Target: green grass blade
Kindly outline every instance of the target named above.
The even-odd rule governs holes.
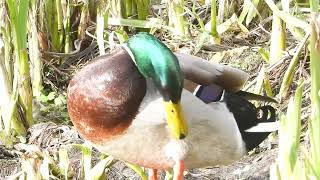
[[[108,167],[111,163],[112,165],[113,159],[113,157],[111,156],[108,157],[102,160],[98,163],[91,169],[89,173],[89,177],[93,180],[100,180],[107,179],[107,177],[105,177],[105,171],[106,167]]]
[[[169,21],[169,25],[173,27],[174,27],[175,31],[172,31],[176,34],[180,36],[184,36],[187,35],[187,26],[184,17],[184,8],[185,4],[184,0],[177,0],[173,1],[167,1],[168,5]]]
[[[298,27],[304,30],[306,30],[306,26],[307,27],[309,26],[307,22],[303,20],[297,18],[284,12],[279,10],[277,6],[276,6],[272,0],[265,0],[265,1],[269,7],[273,12],[276,15],[284,21],[286,22],[284,23],[291,25],[293,27]]]
[[[268,51],[261,47],[259,47],[258,50],[259,53],[264,60],[265,60],[268,64],[269,60],[270,55]]]
[[[261,94],[261,93],[263,89],[263,84],[265,77],[265,66],[263,65],[259,72],[257,77],[256,84],[254,91],[255,94]]]
[[[211,31],[210,31],[212,36],[214,37],[218,37],[217,26],[217,4],[216,0],[211,0]]]
[[[151,18],[147,20],[128,19],[115,18],[109,17],[108,20],[108,24],[111,25],[124,26],[128,26],[140,28],[151,28],[155,27],[158,28],[166,28],[166,27],[162,25],[163,21],[163,20],[155,18]],[[173,30],[172,28],[169,30]],[[167,28],[169,28],[168,26]]]
[[[104,37],[105,37],[104,32],[105,26],[109,25],[108,24],[108,20],[110,5],[110,3],[108,3],[106,7],[101,3],[100,3],[97,10],[96,25],[97,23],[96,29],[97,41],[100,55],[104,55],[105,54]]]
[[[291,61],[290,62],[289,67],[288,67],[281,84],[279,93],[280,99],[284,98],[287,94],[289,88],[293,81],[293,79],[295,71],[294,71],[299,61],[299,57],[300,53],[305,45],[309,37],[309,34],[306,34],[302,42],[300,42],[299,46],[298,46],[296,51]]]
[[[90,175],[89,173],[91,169],[92,150],[92,147],[88,144],[73,144],[71,145],[81,150],[82,152],[82,156],[81,165],[82,171],[81,178],[88,179],[90,179],[89,175]]]
[[[248,26],[253,19],[257,14],[258,12],[256,7],[257,7],[260,1],[261,0],[253,0],[252,3],[250,1],[250,7],[247,14],[246,21],[246,25]]]
[[[16,1],[11,0],[7,0],[9,11],[13,43],[15,59],[17,63],[17,66],[19,70],[19,86],[18,90],[19,96],[19,101],[25,113],[25,117],[27,126],[31,125],[33,124],[32,113],[32,96],[30,80],[30,72],[28,59],[27,46],[27,26],[28,10],[29,0],[21,1],[17,4]]]
[[[146,180],[148,179],[147,176],[142,168],[136,165],[126,162],[125,163],[126,165],[134,171],[140,176],[142,180]]]
[[[137,9],[138,17],[139,20],[146,20],[146,18],[149,14],[149,12],[150,0],[135,0]],[[130,5],[130,2],[129,3]]]
[[[27,43],[26,38],[27,40],[27,22],[28,14],[29,0],[20,0],[19,5],[19,9],[17,21],[17,27],[16,25],[17,30],[16,30],[19,35],[18,43],[20,44],[20,48],[23,49],[24,49],[27,47]]]
[[[173,180],[173,171],[171,170],[166,170],[166,173],[165,180]]]
[[[301,117],[302,91],[303,93],[303,82],[301,79],[298,86],[296,90],[294,98],[290,98],[286,116],[282,115],[280,119],[279,138],[279,144],[278,163],[280,170],[281,179],[288,179],[292,178],[293,172],[295,168],[298,155],[298,149],[300,141]],[[296,170],[302,170],[297,168]]]
[[[72,49],[70,48],[72,48],[71,35],[70,19],[71,13],[71,1],[69,0],[67,0],[66,14],[65,19],[63,24],[64,24],[65,35],[64,48],[64,52],[66,53],[70,53]],[[60,36],[63,36],[62,32],[61,34],[60,32]]]
[[[286,45],[286,37],[285,30],[286,30],[284,21],[283,21],[275,14],[273,14],[272,29],[271,35],[270,54],[269,60],[270,64],[274,64],[278,61],[283,57],[283,52],[285,51]]]
[[[64,176],[64,179],[67,180],[68,180],[68,174],[69,164],[70,160],[69,162],[68,152],[66,148],[60,147],[59,150],[59,166],[61,174],[65,175]]]
[[[265,74],[264,83],[264,88],[266,92],[267,96],[272,97],[274,96],[272,90],[270,82],[269,78],[270,79],[268,74]]]
[[[318,12],[319,6],[319,0],[310,0],[310,7],[313,13],[314,12]]]
[[[251,1],[250,3],[250,0],[244,0],[243,7],[242,11],[239,17],[239,23],[242,23],[246,17],[248,13]]]
[[[81,40],[85,38],[85,32],[89,23],[89,1],[83,1],[83,4],[81,8],[80,23],[78,27],[78,39],[80,39]]]
[[[39,47],[38,39],[37,18],[37,5],[35,0],[32,0],[30,4],[29,17],[29,23],[28,32],[29,36],[28,37],[29,55],[31,63],[31,69],[30,74],[32,74],[32,86],[33,96],[38,97],[36,96],[40,96],[42,88],[42,64],[40,52]]]
[[[319,15],[314,15],[312,18],[311,28],[310,43],[310,56],[311,78],[311,120],[309,129],[310,131],[311,156],[312,165],[315,169],[317,177],[320,177],[320,165],[319,167],[320,161],[320,92],[320,63],[319,61],[320,57],[319,38],[317,30],[320,26],[319,21]]]

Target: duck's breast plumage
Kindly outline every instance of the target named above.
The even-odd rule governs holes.
[[[76,128],[85,139],[95,143],[107,140],[125,132],[130,125],[136,114],[146,91],[146,84],[145,79],[139,72],[127,52],[123,49],[118,49],[110,54],[99,57],[81,69],[73,78],[69,83],[68,92],[68,111],[71,119]]]

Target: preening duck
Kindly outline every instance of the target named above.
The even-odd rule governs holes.
[[[132,37],[121,47],[107,55],[100,56],[81,69],[70,81],[68,89],[68,111],[72,122],[81,136],[99,150],[107,153],[119,159],[151,169],[150,177],[156,180],[156,170],[174,169],[174,180],[182,179],[184,169],[197,168],[232,163],[240,158],[263,141],[272,130],[260,128],[254,129],[261,125],[275,122],[275,110],[270,106],[256,107],[248,101],[238,92],[249,76],[244,72],[233,68],[221,65],[216,65],[203,61],[199,61],[191,56],[180,54],[173,54],[165,45],[152,35],[141,33]],[[193,93],[183,88],[185,78],[199,85]],[[256,115],[261,111],[262,115]]]

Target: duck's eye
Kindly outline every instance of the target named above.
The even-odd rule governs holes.
[[[172,109],[171,108],[171,112],[174,113],[174,110]]]

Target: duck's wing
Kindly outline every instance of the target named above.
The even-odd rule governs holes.
[[[186,79],[187,79],[197,84],[204,85],[216,84],[220,86],[229,91],[236,92],[240,90],[249,77],[247,73],[241,70],[228,66],[216,63],[211,63],[201,58],[194,56],[181,53],[175,53],[175,54],[179,61],[181,67]]]
[[[238,93],[234,93],[224,90],[220,87],[213,84],[209,86],[198,86],[193,94],[207,104],[214,102],[225,103],[227,107],[234,117],[243,140],[245,142],[247,150],[251,150],[257,146],[272,132],[278,130],[278,124],[276,121],[276,111],[272,106],[268,105],[257,107],[246,99],[242,97],[243,93],[238,96]],[[253,95],[266,98],[259,101],[267,101],[271,99],[265,99],[269,97],[252,94],[249,95]]]

